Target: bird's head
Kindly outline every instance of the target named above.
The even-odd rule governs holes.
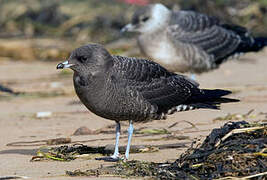
[[[168,8],[161,4],[153,4],[146,6],[142,7],[135,11],[130,24],[128,24],[121,29],[121,32],[133,32],[146,33],[150,33],[162,28],[167,24],[170,18],[171,11]]]
[[[78,48],[73,51],[72,52],[69,58],[64,62],[60,63],[57,65],[57,69],[60,69],[69,68],[79,74],[82,73],[85,75],[88,74],[95,75],[100,72],[104,72],[106,71],[108,67],[112,66],[113,62],[112,57],[109,53],[102,45],[98,44],[87,44],[89,45],[85,45]]]

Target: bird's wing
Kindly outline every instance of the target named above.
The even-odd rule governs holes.
[[[239,36],[232,31],[225,28],[221,25],[219,20],[213,17],[191,11],[180,11],[178,12],[174,12],[171,19],[170,23],[167,29],[168,36],[172,40],[174,44],[178,43],[179,44],[189,44],[198,48],[205,51],[208,55],[213,55],[216,60],[228,57],[233,53],[238,46],[241,40]]]
[[[117,82],[122,83],[124,87],[134,91],[139,94],[147,101],[153,105],[157,105],[158,109],[164,110],[180,104],[184,102],[191,96],[196,93],[200,93],[200,89],[197,88],[198,84],[195,82],[186,78],[185,76],[179,75],[169,72],[158,64],[151,61],[133,58],[127,58],[119,56],[114,56],[116,73],[114,73],[118,80]]]

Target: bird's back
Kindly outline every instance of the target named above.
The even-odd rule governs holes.
[[[267,45],[267,38],[255,38],[250,34],[246,28],[236,25],[232,25],[226,24],[214,17],[199,13],[191,11],[179,11],[177,12],[173,12],[169,27],[169,36],[173,41],[173,43],[177,45],[184,46],[184,50],[185,54],[188,54],[189,59],[184,56],[187,61],[191,60],[192,68],[197,71],[198,66],[194,67],[193,64],[197,64],[201,65],[200,61],[201,62],[208,62],[205,64],[210,64],[210,67],[206,66],[207,70],[211,69],[216,68],[223,62],[231,57],[234,57],[242,53],[253,51],[258,51]]]

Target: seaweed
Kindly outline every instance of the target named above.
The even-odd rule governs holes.
[[[32,161],[52,160],[59,161],[69,161],[73,160],[77,158],[87,158],[91,159],[96,157],[97,156],[110,155],[112,154],[114,149],[114,145],[98,146],[91,146],[80,144],[75,144],[73,145],[68,146],[66,145],[57,147],[47,148],[41,147],[37,152],[36,156],[33,156],[31,160]],[[145,153],[150,152],[150,153],[158,151],[160,149],[161,149],[184,148],[186,143],[175,143],[175,144],[153,145],[133,145],[131,148],[130,152],[133,153]],[[56,144],[52,142],[59,139],[61,144],[62,144],[61,140],[62,141],[59,137],[58,139],[51,139],[54,140],[54,141],[47,141],[47,146],[48,145],[54,144]],[[120,146],[119,149],[120,152],[125,152],[126,150],[126,146]],[[8,144],[9,146],[11,145],[15,145],[17,144],[12,143],[14,144]],[[18,143],[23,144],[23,142],[17,142],[18,146]],[[41,142],[39,141],[33,141],[33,143],[36,142]],[[63,141],[64,144],[67,141]],[[48,144],[48,142],[50,142],[50,144]]]
[[[202,144],[193,142],[190,148],[175,161],[171,163],[158,163],[138,161],[129,161],[125,162],[121,161],[111,166],[94,169],[90,169],[85,171],[78,170],[72,171],[66,171],[66,174],[70,176],[107,176],[136,177],[148,177],[154,179],[233,179],[239,177],[245,178],[262,179],[267,176],[267,128],[267,124],[257,124],[259,123],[250,124],[245,121],[240,121],[238,122],[229,122],[220,128],[214,130],[206,138]]]

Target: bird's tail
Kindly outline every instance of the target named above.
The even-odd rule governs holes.
[[[237,102],[240,100],[229,98],[222,97],[230,94],[232,94],[232,92],[228,90],[214,89],[215,90],[206,89],[202,89],[203,94],[201,95],[200,99],[202,99],[204,101],[214,101],[224,103],[233,102]]]
[[[254,38],[254,42],[251,47],[251,51],[258,51],[262,49],[266,46],[267,46],[267,37],[256,37],[258,38]]]
[[[242,42],[240,44],[238,48],[235,52],[236,53],[237,53],[256,52],[261,50],[262,49],[266,46],[267,46],[267,37],[258,37],[254,38],[246,28],[236,25],[223,24],[222,26],[225,28],[234,32],[240,36]]]
[[[242,38],[242,41],[236,51],[238,53],[255,52],[257,52],[261,50],[266,46],[267,46],[267,37],[260,37],[254,38],[251,36],[247,35],[240,38]]]
[[[155,117],[152,118],[157,119],[166,119],[166,115],[168,115],[172,114],[176,112],[193,110],[194,109],[218,109],[220,108],[220,104],[223,103],[239,102],[239,100],[237,99],[228,98],[222,97],[231,94],[232,92],[227,90],[215,89],[214,90],[202,89],[202,90],[183,104],[178,105],[171,108],[167,111],[162,113]]]
[[[167,113],[168,114],[173,114],[174,112],[185,111],[196,109],[218,109],[220,108],[220,104],[223,103],[239,102],[239,100],[237,99],[222,97],[231,94],[232,92],[227,90],[215,89],[214,90],[202,89],[200,93],[196,94],[183,104],[181,104],[170,109],[169,110]]]
[[[228,103],[235,102],[239,102],[239,100],[237,99],[235,99],[223,97],[230,94],[233,92],[226,90],[216,89],[212,90],[206,89],[202,89],[202,93],[196,96],[193,96],[190,100],[191,102],[196,103],[201,103],[208,104],[210,108],[213,106],[214,106],[214,109],[218,108],[218,104],[219,105],[222,103]]]

